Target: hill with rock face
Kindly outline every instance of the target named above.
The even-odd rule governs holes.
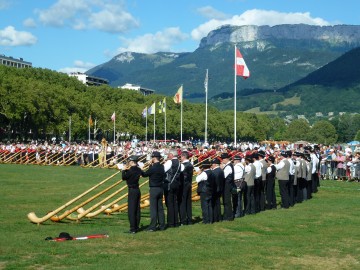
[[[144,87],[154,89],[158,93],[172,96],[181,84],[184,86],[184,96],[188,101],[203,102],[205,70],[209,68],[209,97],[213,97],[226,92],[233,92],[234,68],[234,43],[239,48],[251,72],[251,76],[246,80],[238,80],[237,90],[239,96],[262,92],[272,91],[282,88],[295,82],[333,61],[348,51],[360,45],[360,26],[352,25],[316,26],[299,24],[295,25],[259,26],[232,26],[228,25],[212,31],[200,43],[198,48],[193,52],[180,53],[162,52],[151,54],[145,54],[128,52],[117,55],[108,62],[95,67],[86,73],[108,79],[111,85],[116,87],[129,83],[139,84]]]

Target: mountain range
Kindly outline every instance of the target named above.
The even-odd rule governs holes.
[[[296,86],[298,90],[300,85],[319,84],[325,87],[338,87],[343,88],[346,83],[353,84],[349,77],[351,73],[353,78],[357,77],[350,68],[357,64],[354,59],[358,51],[353,52],[350,56],[344,53],[360,46],[360,26],[354,25],[317,26],[298,24],[296,25],[259,26],[236,26],[226,25],[210,32],[200,43],[198,48],[193,52],[178,53],[166,52],[161,52],[153,54],[144,54],[129,52],[121,53],[109,61],[91,69],[86,73],[108,79],[112,86],[120,86],[126,83],[138,84],[146,88],[154,89],[157,93],[172,96],[181,84],[184,88],[184,98],[190,101],[199,102],[204,102],[204,81],[206,69],[209,70],[208,94],[212,104],[221,109],[230,109],[232,103],[231,99],[234,87],[234,44],[240,49],[252,76],[246,80],[237,79],[237,90],[239,98],[242,102],[237,109],[244,110],[259,106],[253,102],[245,102],[255,100],[263,106],[262,110],[271,109],[279,109],[286,110],[286,105],[280,103],[295,94],[299,99],[301,93],[293,91]],[[328,68],[333,70],[332,65],[328,66],[332,61],[337,61],[336,66],[348,61],[349,69],[345,66],[337,70],[336,74],[330,75]],[[265,93],[265,100],[261,101]],[[269,93],[273,93],[269,98]]]

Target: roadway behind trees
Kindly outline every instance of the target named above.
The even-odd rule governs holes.
[[[141,114],[144,108],[163,100],[164,96],[157,95],[143,96],[134,91],[114,88],[108,86],[88,87],[65,74],[39,68],[23,69],[17,69],[0,66],[0,141],[50,140],[54,137],[68,139],[69,123],[71,117],[71,140],[88,140],[89,116],[92,120],[91,131],[91,139],[101,140],[103,136],[109,141],[113,141],[113,123],[110,116],[116,111],[115,129],[118,140],[130,139],[134,134],[140,140],[145,140],[145,119]],[[283,119],[275,116],[238,112],[237,117],[237,138],[241,140],[260,141],[269,139],[294,141],[299,140],[305,140],[317,143],[328,144],[351,141],[360,137],[360,115],[352,115],[346,114],[335,118],[331,121],[323,120],[315,122],[312,126],[304,120],[295,120],[287,126]],[[183,139],[203,139],[205,126],[205,104],[194,104],[186,101],[186,89],[184,89],[183,120]],[[233,111],[220,111],[213,107],[208,107],[208,136],[209,140],[229,142],[233,141]],[[166,102],[166,130],[167,138],[180,139],[180,105],[175,104],[172,99],[177,89],[170,90]],[[156,110],[156,139],[164,139],[164,113],[160,114]],[[153,115],[148,115],[148,139],[153,138]],[[97,130],[94,135],[95,121]]]

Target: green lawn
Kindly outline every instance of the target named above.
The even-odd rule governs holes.
[[[31,224],[27,218],[27,214],[33,211],[40,217],[57,208],[115,172],[107,169],[86,169],[78,167],[62,167],[27,165],[8,165],[0,164],[0,225],[0,269],[328,269],[360,269],[360,183],[352,182],[322,181],[320,190],[312,199],[287,210],[273,210],[235,220],[234,222],[226,222],[209,225],[197,224],[154,233],[140,232],[134,235],[125,234],[129,227],[126,212],[110,216],[100,215],[91,219],[86,219],[78,223],[66,220],[60,223],[48,221],[41,225]],[[108,233],[110,238],[79,241],[51,242],[43,240],[48,236],[56,237],[61,232],[67,232],[74,236],[102,233]],[[149,212],[146,208],[142,213],[142,223],[146,227],[149,223]],[[199,203],[193,205],[194,217],[200,216]],[[119,179],[119,175],[108,182],[113,183]]]

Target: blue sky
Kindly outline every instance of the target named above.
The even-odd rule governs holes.
[[[196,49],[201,39],[206,36],[208,32],[224,24],[245,25],[274,25],[288,23],[304,23],[318,25],[351,24],[360,25],[360,0],[197,0],[0,0],[0,53],[32,62],[34,67],[41,67],[63,72],[84,71],[108,61],[117,54],[126,51],[152,53],[160,51],[183,52],[190,52]]]

